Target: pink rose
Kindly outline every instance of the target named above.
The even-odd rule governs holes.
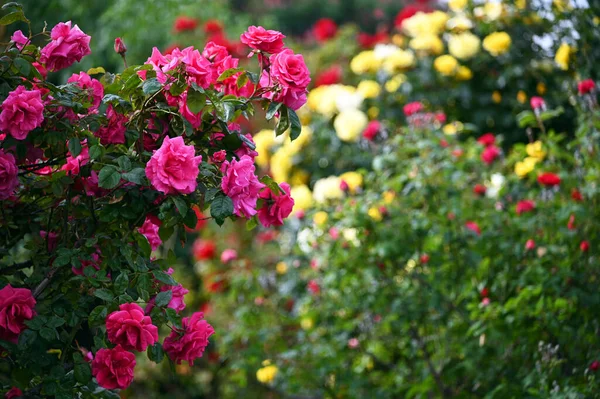
[[[481,155],[481,160],[487,164],[489,164],[488,165],[492,163],[499,157],[501,153],[499,148],[493,145],[491,145],[486,147],[483,151]]]
[[[19,185],[18,170],[14,156],[9,153],[5,153],[3,149],[0,149],[0,200],[5,200],[11,196]]]
[[[23,396],[23,392],[17,387],[12,387],[5,395],[5,399],[12,399],[17,398]]]
[[[225,264],[226,264],[236,259],[238,255],[236,250],[232,249],[226,249],[222,252],[221,257],[221,262]]]
[[[191,47],[189,47],[182,50],[182,61],[185,65],[185,69],[188,76],[188,84],[195,83],[199,86],[206,88],[210,87],[211,83],[215,83],[218,76],[215,76],[215,73],[211,63],[205,58],[202,55],[198,50]]]
[[[152,322],[150,316],[146,316],[142,308],[135,303],[126,303],[120,305],[118,311],[113,312],[107,316],[106,323],[106,329],[109,341],[114,344],[121,345],[126,349],[130,350],[145,351],[147,347],[155,344],[158,340],[158,328]]]
[[[213,63],[218,63],[224,60],[229,54],[226,47],[217,44],[210,40],[206,45],[202,53],[203,57],[204,57],[208,60]]]
[[[286,38],[282,33],[274,30],[267,30],[260,26],[250,26],[247,31],[243,33],[240,37],[241,42],[254,49],[260,51],[273,54],[281,52],[284,48],[283,38]]]
[[[258,219],[264,227],[278,226],[283,225],[283,220],[290,215],[294,205],[294,201],[290,194],[290,185],[284,182],[279,185],[284,192],[284,193],[277,192],[276,194],[272,192],[270,188],[267,188],[261,192],[260,197],[263,201],[263,205],[258,212]]]
[[[209,342],[208,339],[215,332],[213,328],[207,321],[203,319],[203,312],[196,312],[190,317],[183,318],[182,323],[182,329],[174,329],[168,337],[164,339],[163,348],[170,358],[170,359],[178,364],[185,360],[191,365],[193,365],[194,360],[202,357],[203,353]]]
[[[195,129],[200,127],[202,123],[202,111],[197,113],[193,113],[189,108],[187,104],[187,96],[188,90],[187,92],[182,93],[177,100],[177,104],[179,108],[179,112]]]
[[[177,137],[173,139],[166,136],[159,150],[155,151],[152,157],[146,166],[146,175],[155,189],[165,194],[188,194],[194,192],[197,186],[197,177],[199,173],[199,165],[202,161],[202,156],[195,156],[195,147],[186,145],[182,137]]]
[[[71,28],[71,21],[57,24],[51,31],[51,42],[46,45],[41,51],[40,62],[46,66],[51,71],[57,71],[66,68],[79,61],[85,56],[91,53],[89,45],[91,38],[79,29],[77,25]]]
[[[108,120],[108,124],[99,128],[94,134],[95,136],[100,138],[100,142],[104,145],[113,144],[124,144],[125,142],[126,123],[128,119],[125,115],[119,113],[114,109],[112,105],[109,105],[106,112],[106,116]]]
[[[32,90],[28,90],[22,85],[16,88],[15,90],[11,91],[0,107],[2,111],[0,114],[0,130],[8,133],[18,140],[24,140],[29,132],[42,125],[44,118],[43,114],[44,108],[41,96],[41,91],[36,89]]]
[[[90,256],[91,260],[81,260],[79,267],[72,266],[72,272],[76,275],[84,275],[84,270],[88,267],[92,267],[96,270],[100,270],[101,254],[100,249],[96,247],[96,250]]]
[[[89,111],[96,110],[99,106],[101,102],[104,95],[104,89],[102,84],[96,79],[91,78],[88,74],[84,72],[80,72],[79,74],[74,74],[66,81],[69,83],[77,83],[78,86],[88,94],[88,98],[92,105],[89,109]]]
[[[0,290],[0,339],[16,343],[21,332],[27,328],[23,322],[33,319],[36,314],[35,309],[36,301],[29,289],[21,288],[14,288],[9,284]]]
[[[138,230],[139,233],[145,236],[149,243],[153,252],[162,244],[162,241],[158,234],[159,230],[159,224],[154,223],[152,219],[147,216],[143,224]]]
[[[80,171],[80,167],[86,165],[89,161],[89,150],[85,139],[82,143],[82,148],[80,154],[75,157],[73,157],[70,151],[66,159],[66,164],[61,167],[61,170],[67,171],[67,175],[73,175],[71,176],[79,175]],[[77,140],[76,138],[72,140]]]
[[[162,286],[161,291],[162,292],[171,290],[172,296],[170,301],[167,307],[173,309],[178,313],[182,311],[187,307],[184,301],[184,296],[190,292],[180,284],[176,286]],[[155,306],[155,297],[153,297],[147,305],[145,310],[146,314],[149,314]],[[172,268],[170,273],[166,273],[170,275],[172,272]]]
[[[235,154],[241,159],[244,155],[251,157],[253,160],[257,155],[258,157],[258,152],[254,150],[251,149],[246,143],[247,142],[242,142],[242,144],[236,151],[235,149]],[[248,133],[243,136],[246,138],[253,144],[255,144],[253,138],[251,134]],[[232,128],[231,124],[230,123],[229,129],[232,131],[237,130]],[[239,124],[236,129],[239,130]]]
[[[481,235],[481,230],[477,223],[473,221],[468,221],[465,223],[465,227],[469,230],[473,232],[478,235]]]
[[[421,102],[416,101],[406,104],[403,108],[404,115],[408,117],[420,112],[425,108]]]
[[[516,213],[519,215],[532,211],[535,209],[535,202],[531,200],[520,200],[516,205]]]
[[[230,162],[226,161],[222,164],[221,169],[223,176],[221,186],[224,193],[232,199],[234,208],[234,213],[239,216],[243,216],[249,218],[256,214],[256,205],[260,191],[266,186],[258,180],[255,174],[255,167],[252,157],[245,155],[238,161],[234,159]]]
[[[279,87],[279,92],[275,94],[271,93],[266,94],[268,97],[277,102],[282,102],[291,109],[296,110],[306,103],[307,87],[311,81],[310,77],[310,73],[304,61],[303,55],[295,55],[292,50],[287,49],[270,57],[271,68],[269,74],[265,71],[261,78],[260,85],[264,87],[275,85]]]
[[[381,129],[381,124],[378,120],[374,120],[370,122],[364,130],[362,134],[365,139],[369,141],[373,141],[374,140]]]
[[[211,161],[212,163],[219,164],[225,161],[226,159],[226,151],[224,150],[220,150],[216,152],[211,156]]]
[[[29,39],[23,34],[21,30],[16,30],[11,37],[11,42],[15,43],[16,47],[20,50],[22,50],[29,41]]]
[[[136,365],[135,355],[125,350],[119,344],[115,348],[111,349],[103,348],[98,350],[92,362],[92,373],[100,386],[106,389],[126,389],[131,383],[134,376],[134,369]]]

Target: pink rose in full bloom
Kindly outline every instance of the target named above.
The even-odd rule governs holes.
[[[266,186],[258,180],[255,174],[255,167],[254,162],[251,157],[244,155],[239,161],[234,159],[231,162],[227,161],[223,162],[221,169],[223,176],[221,186],[224,193],[232,199],[234,208],[234,213],[239,216],[243,216],[249,218],[257,213],[256,206],[260,191]]]
[[[163,348],[168,355],[170,359],[178,364],[185,360],[191,365],[193,365],[194,360],[202,357],[205,349],[209,342],[209,337],[215,332],[213,328],[207,321],[203,319],[203,312],[196,312],[190,317],[186,317],[182,319],[182,329],[174,329],[169,336],[164,339]]]
[[[209,61],[213,63],[218,63],[224,60],[229,54],[226,47],[217,44],[210,40],[206,45],[201,54]]]
[[[85,56],[91,54],[89,45],[91,37],[82,32],[77,25],[71,28],[71,21],[57,24],[51,31],[51,42],[46,45],[41,51],[40,62],[46,66],[51,71],[57,71],[66,68],[79,61]]]
[[[262,191],[259,197],[263,200],[263,206],[258,211],[258,219],[264,227],[278,226],[283,225],[283,219],[287,218],[293,209],[294,201],[290,194],[290,187],[288,183],[282,182],[279,187],[285,192],[283,193],[273,193],[269,187]]]
[[[120,305],[118,311],[113,312],[107,316],[106,323],[106,329],[109,341],[114,344],[122,345],[126,349],[130,350],[145,351],[147,347],[155,344],[158,340],[158,328],[154,325],[150,317],[145,315],[143,309],[135,303],[126,303]]]
[[[152,218],[147,216],[142,226],[138,230],[139,233],[145,236],[149,243],[151,247],[152,251],[154,251],[162,244],[162,240],[159,236],[159,229],[160,225],[154,221],[158,218]]]
[[[43,113],[44,107],[41,96],[41,91],[36,89],[32,90],[28,90],[22,85],[16,88],[15,90],[11,91],[0,107],[1,111],[0,116],[0,130],[8,133],[18,140],[24,140],[29,132],[40,126],[44,119]]]
[[[28,42],[29,40],[22,32],[21,30],[16,30],[11,37],[11,42],[15,43],[16,47],[20,50],[22,50]]]
[[[0,290],[0,339],[16,343],[21,332],[27,328],[23,322],[33,319],[36,314],[35,309],[36,301],[29,289],[21,288],[14,288],[9,284]]]
[[[20,397],[24,394],[23,393],[18,387],[14,387],[14,385],[5,395],[5,399],[12,399]]]
[[[128,387],[133,380],[134,374],[134,369],[136,365],[135,355],[123,349],[121,345],[117,345],[114,349],[103,348],[98,350],[92,362],[92,373],[100,386],[106,389],[124,389]]]
[[[261,26],[250,26],[247,31],[243,33],[240,37],[241,42],[254,49],[260,51],[273,54],[283,51],[284,47],[283,39],[286,37],[282,33],[274,30],[267,30]]]
[[[296,55],[291,49],[285,49],[279,53],[271,56],[269,60],[271,64],[270,74],[265,71],[262,76],[260,82],[260,86],[267,87],[275,85],[281,89],[276,94],[272,93],[267,93],[268,98],[270,98],[274,101],[283,103],[291,109],[296,110],[306,103],[307,99],[307,87],[311,80],[309,71],[305,63],[302,55]]]
[[[236,259],[238,255],[236,250],[232,249],[225,249],[221,254],[220,258],[222,263],[226,264]]]
[[[61,167],[61,170],[66,171],[68,175],[74,176],[79,175],[80,171],[80,167],[86,165],[89,161],[89,150],[85,139],[82,143],[82,148],[80,154],[75,157],[69,152],[66,160],[66,164]],[[77,140],[76,138],[72,140]]]
[[[119,113],[114,109],[112,105],[109,105],[106,111],[106,116],[108,120],[108,124],[99,128],[94,134],[95,136],[100,138],[100,142],[104,145],[113,144],[124,144],[125,142],[126,123],[128,119],[125,115]]]
[[[531,200],[520,200],[516,205],[516,212],[519,216],[523,213],[529,212],[534,210],[535,208],[535,202]]]
[[[18,168],[16,164],[16,161],[13,155],[9,153],[5,153],[3,149],[0,149],[0,200],[4,200],[8,198],[12,195],[19,184],[18,173]]]
[[[481,160],[487,164],[489,164],[488,165],[492,163],[500,156],[501,152],[499,148],[493,145],[491,145],[486,147],[483,151],[481,155]]]
[[[69,83],[75,83],[83,90],[88,94],[89,101],[93,104],[89,109],[89,111],[96,110],[99,106],[101,102],[104,95],[104,89],[102,84],[96,79],[91,78],[88,74],[84,72],[80,72],[79,74],[74,74],[66,81]]]
[[[146,166],[146,175],[155,189],[165,194],[188,194],[194,192],[197,186],[197,177],[199,173],[199,165],[202,161],[202,156],[195,156],[195,147],[186,145],[182,137],[177,137],[173,139],[165,137],[161,147],[155,152]]]

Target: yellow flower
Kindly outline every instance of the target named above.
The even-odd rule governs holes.
[[[255,161],[259,167],[266,168],[269,163],[270,153],[270,149],[275,143],[275,134],[273,130],[263,129],[254,135],[253,139],[256,145],[256,150],[259,156],[255,157]]]
[[[281,261],[276,264],[276,272],[281,275],[286,274],[288,270],[288,267],[286,263],[282,261]]]
[[[443,133],[447,135],[454,135],[463,130],[464,126],[461,122],[457,121],[444,125],[442,129]]]
[[[448,49],[450,54],[455,57],[459,59],[464,60],[469,59],[473,57],[479,52],[480,48],[480,39],[476,36],[469,32],[464,32],[456,35],[451,35],[448,41]]]
[[[449,0],[448,3],[448,5],[451,10],[456,12],[459,11],[463,10],[466,6],[468,2],[467,0]]]
[[[520,90],[517,94],[517,101],[522,104],[524,104],[527,100],[527,94],[522,90]]]
[[[431,34],[425,34],[414,38],[409,42],[409,46],[416,51],[420,51],[425,52],[436,55],[442,53],[444,46],[442,41],[437,35]]]
[[[292,158],[290,154],[282,147],[274,153],[271,158],[270,165],[270,169],[274,180],[278,182],[287,182],[288,180],[289,174],[292,168]]]
[[[320,86],[310,91],[307,100],[307,104],[310,109],[326,117],[332,117],[338,110],[337,102],[338,98],[351,96],[356,93],[356,89],[351,86],[339,85],[334,85]]]
[[[370,98],[375,98],[379,95],[381,91],[381,87],[376,81],[370,80],[364,80],[359,83],[357,87],[357,92],[361,94],[365,98],[369,99]]]
[[[494,56],[497,56],[506,53],[510,48],[512,42],[510,36],[505,32],[494,32],[486,37],[483,41],[483,45],[484,49]]]
[[[562,43],[555,55],[555,61],[559,67],[563,70],[569,70],[569,65],[571,54],[575,52],[575,49],[570,46],[566,43]]]
[[[304,170],[296,170],[290,179],[289,183],[293,186],[297,186],[302,185],[307,183],[310,177],[308,173]]]
[[[315,182],[313,189],[313,199],[318,203],[322,203],[328,200],[335,199],[339,199],[343,198],[344,194],[340,187],[341,181],[340,177],[334,176],[329,177],[320,179]]]
[[[266,384],[270,383],[274,381],[278,373],[278,369],[277,366],[273,365],[268,365],[268,366],[258,369],[256,373],[256,377],[258,381],[264,384]]]
[[[546,86],[543,82],[539,82],[536,87],[536,90],[539,95],[543,95],[545,94],[547,90]]]
[[[495,20],[499,18],[502,14],[503,10],[503,6],[502,3],[494,2],[487,2],[485,5],[483,10],[486,17],[490,20]]]
[[[367,112],[368,117],[372,119],[376,119],[379,115],[380,111],[378,107],[373,106],[368,109]]]
[[[387,56],[384,60],[383,65],[383,69],[390,74],[409,68],[414,65],[415,59],[414,55],[411,51],[399,49],[392,53]]]
[[[473,75],[472,71],[467,67],[465,66],[460,66],[456,74],[456,79],[464,81],[472,79]]]
[[[301,328],[305,330],[309,330],[313,328],[314,324],[314,323],[313,319],[308,317],[303,317],[300,322]]]
[[[368,124],[368,118],[365,113],[357,109],[349,109],[340,113],[334,120],[334,129],[339,139],[346,142],[354,142],[358,140],[362,132]]]
[[[383,194],[383,201],[384,203],[389,205],[390,204],[394,201],[396,194],[395,196],[395,192],[391,191],[385,191]]]
[[[502,100],[502,96],[500,92],[498,91],[494,91],[492,95],[492,101],[497,104],[501,102]]]
[[[455,16],[449,20],[446,25],[449,30],[461,32],[461,31],[465,31],[470,29],[473,27],[473,23],[469,18],[462,14],[460,14]]]
[[[528,157],[521,162],[517,162],[515,165],[515,173],[519,178],[523,178],[524,177],[532,171],[534,170],[535,166],[538,161],[536,158]]]
[[[374,51],[368,50],[370,51],[364,51],[356,55],[351,61],[350,65],[350,69],[356,74],[363,74],[369,72],[376,72],[379,68],[381,64],[381,60],[376,57]]]
[[[299,108],[296,112],[300,120],[302,125],[306,125],[310,124],[312,118],[311,117],[311,113],[309,108],[306,104]]]
[[[410,37],[416,37],[429,34],[438,35],[444,31],[445,25],[448,19],[448,15],[441,11],[434,11],[436,12],[428,13],[418,12],[413,16],[403,21],[402,28]]]
[[[368,211],[368,216],[373,220],[377,222],[378,222],[384,219],[378,207],[371,207]]]
[[[516,8],[520,10],[522,10],[526,8],[527,2],[526,0],[516,0],[515,3]]]
[[[405,38],[401,35],[400,34],[396,34],[392,36],[392,43],[399,47],[404,46],[405,42]]]
[[[544,159],[546,155],[546,151],[543,148],[542,142],[538,140],[534,142],[526,145],[526,151],[529,156],[536,159],[540,161]]]
[[[392,79],[388,80],[385,84],[385,88],[387,92],[392,93],[397,91],[404,82],[406,82],[406,76],[402,74],[401,74],[394,76]]]
[[[306,210],[310,208],[313,204],[313,199],[311,190],[305,185],[299,185],[291,188],[290,194],[294,201],[294,205],[293,210],[294,212],[300,210]]]
[[[555,7],[556,7],[558,11],[563,12],[572,9],[571,5],[569,0],[553,0],[553,3]]]
[[[352,171],[351,171],[343,173],[344,174],[340,175],[340,179],[344,181],[348,186],[349,191],[352,193],[356,193],[357,189],[361,187],[363,183],[363,176],[359,173]]]
[[[328,214],[324,211],[320,211],[316,213],[315,213],[313,217],[313,222],[318,226],[322,226],[327,222],[328,218]]]
[[[438,57],[434,61],[434,68],[441,74],[445,76],[450,76],[455,74],[458,67],[458,62],[455,58],[450,55],[443,55]]]

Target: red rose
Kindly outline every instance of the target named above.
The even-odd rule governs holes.
[[[516,212],[519,216],[523,213],[529,212],[535,209],[535,202],[531,200],[520,200],[516,205]]]
[[[336,24],[332,19],[328,18],[321,18],[314,24],[313,28],[313,32],[316,39],[320,42],[325,42],[335,36],[338,28]]]
[[[487,146],[491,146],[495,144],[495,136],[491,133],[486,133],[477,139],[477,142],[487,147]]]
[[[582,202],[583,201],[583,197],[580,191],[576,189],[573,189],[571,194],[571,198],[576,201],[578,202]]]
[[[499,157],[501,152],[499,148],[493,145],[491,145],[486,147],[483,151],[481,155],[481,160],[487,164],[489,164],[488,165],[492,163]]]
[[[106,389],[126,389],[131,383],[134,376],[134,368],[136,364],[135,355],[125,350],[118,344],[114,349],[101,348],[96,354],[92,363],[92,374],[97,380],[99,385]]]
[[[207,321],[203,319],[203,312],[196,312],[190,317],[183,318],[182,323],[182,329],[173,329],[170,335],[164,341],[163,346],[164,350],[173,361],[180,365],[182,360],[186,360],[190,365],[194,365],[194,360],[202,357],[205,349],[209,342],[209,337],[215,333],[214,329]]]
[[[198,22],[196,19],[185,16],[178,16],[175,21],[173,28],[175,32],[179,33],[185,31],[191,31],[195,30],[198,24]]]
[[[487,190],[485,186],[481,184],[476,184],[473,189],[473,192],[478,195],[482,196],[485,195],[485,194]]]
[[[480,228],[476,222],[472,221],[468,221],[465,223],[465,227],[469,230],[479,235],[481,234],[481,232]]]
[[[357,40],[359,44],[362,48],[373,48],[376,44],[383,43],[388,41],[388,35],[386,31],[380,31],[374,34],[363,33],[363,32],[358,34]]]
[[[23,396],[23,392],[18,388],[16,387],[12,387],[5,395],[5,399],[12,399],[17,398]]]
[[[221,22],[217,20],[207,20],[204,26],[204,30],[207,34],[212,35],[219,34],[223,32],[223,26]]]
[[[541,184],[545,186],[550,187],[556,186],[560,184],[561,180],[559,176],[553,173],[549,173],[547,172],[539,175],[537,181]]]
[[[140,306],[135,303],[126,303],[120,305],[119,310],[109,314],[106,320],[106,329],[109,341],[114,344],[122,345],[125,349],[141,351],[145,351],[147,347],[155,344],[158,340],[158,328],[152,322],[150,316],[145,316],[144,311]]]
[[[342,69],[340,65],[337,64],[330,67],[318,75],[315,80],[315,87],[340,83],[342,78]]]
[[[370,122],[369,122],[362,134],[365,139],[369,141],[373,141],[381,129],[381,124],[378,120],[374,120]]]
[[[600,362],[596,360],[597,361],[594,361],[590,364],[589,369],[592,371],[598,371],[596,370],[600,369]]]
[[[403,111],[406,117],[411,116],[423,110],[423,105],[422,103],[417,101],[418,102],[412,102],[407,104],[403,107]]]
[[[588,94],[589,93],[595,89],[595,82],[591,79],[587,79],[578,83],[578,90],[580,95]]]
[[[320,292],[320,287],[317,281],[315,280],[310,280],[307,286],[308,290],[314,295],[318,295]]]
[[[202,260],[212,259],[215,255],[216,249],[216,244],[211,240],[207,240],[199,239],[194,242],[192,250],[194,257],[197,261]]]
[[[569,220],[567,224],[568,229],[570,230],[574,230],[575,228],[575,217],[574,215],[570,215]]]
[[[27,328],[23,322],[33,319],[36,314],[34,308],[36,304],[36,300],[34,299],[30,290],[23,288],[14,288],[9,284],[0,290],[0,339],[16,343],[21,332]]]
[[[430,258],[431,257],[427,254],[422,254],[420,257],[420,262],[423,264],[427,264],[429,262]]]
[[[485,287],[480,291],[480,295],[483,297],[488,297],[489,293],[489,289],[486,287]]]
[[[589,242],[585,240],[580,243],[580,250],[583,252],[587,252],[589,249]]]

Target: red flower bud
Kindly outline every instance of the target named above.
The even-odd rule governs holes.
[[[590,93],[591,91],[595,89],[595,82],[591,79],[587,79],[578,83],[578,90],[580,95],[582,95]]]
[[[485,186],[481,184],[476,184],[473,189],[473,192],[478,195],[482,196],[485,195],[486,191],[487,190]]]
[[[535,244],[534,240],[531,239],[527,240],[527,241],[525,246],[526,250],[533,250],[535,248]]]
[[[589,369],[592,371],[598,371],[596,370],[600,369],[600,362],[596,360],[597,361],[594,361],[590,364]]]
[[[489,293],[489,291],[487,287],[485,287],[480,291],[480,295],[483,297],[488,297]]]
[[[582,252],[587,252],[589,249],[589,242],[585,240],[580,243],[580,248]]]
[[[120,37],[115,38],[114,47],[115,52],[121,55],[123,55],[126,53],[127,49],[126,45]]]
[[[546,104],[545,103],[544,98],[535,96],[530,99],[530,104],[533,110],[534,109],[535,110],[544,109]]]
[[[420,257],[420,262],[423,264],[427,264],[429,262],[430,258],[431,257],[427,254],[422,254]]]

